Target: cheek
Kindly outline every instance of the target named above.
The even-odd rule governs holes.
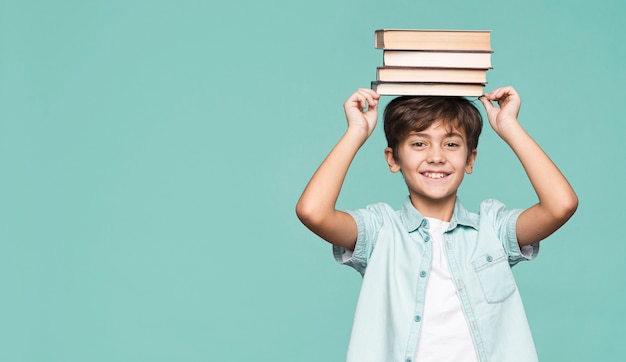
[[[474,163],[472,158],[469,158],[471,159],[465,161],[463,166],[467,174],[472,173],[473,169]]]

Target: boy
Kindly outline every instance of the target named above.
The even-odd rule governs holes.
[[[344,104],[348,129],[315,173],[306,187],[296,207],[297,215],[309,229],[332,244],[335,257],[339,262],[353,267],[364,276],[346,360],[355,362],[426,361],[536,361],[537,357],[521,300],[510,268],[520,261],[533,259],[537,255],[540,241],[561,227],[575,212],[578,202],[577,197],[565,178],[542,150],[523,129],[517,120],[521,99],[513,87],[502,87],[480,97],[492,128],[510,146],[521,162],[539,199],[538,203],[524,210],[509,210],[496,200],[482,201],[479,214],[468,212],[455,196],[466,172],[471,173],[477,154],[476,148],[482,125],[480,113],[467,99],[460,97],[400,97],[391,101],[384,112],[384,126],[388,144],[384,153],[391,172],[401,172],[410,192],[401,210],[395,211],[383,203],[371,205],[364,209],[347,212],[336,210],[335,204],[350,163],[358,150],[371,134],[377,122],[379,95],[370,89],[358,89]]]

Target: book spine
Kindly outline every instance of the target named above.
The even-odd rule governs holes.
[[[463,83],[485,83],[487,69],[464,69],[442,68],[406,67],[378,67],[376,73],[376,80],[381,81],[410,82],[440,82]]]
[[[437,30],[399,30],[384,29],[375,31],[375,48],[380,49],[407,50],[444,50],[467,51],[491,51],[490,36],[490,31],[469,31]]]
[[[487,69],[491,67],[491,53],[483,52],[440,52],[418,51],[405,51],[385,50],[383,56],[383,66],[425,67],[456,68]]]

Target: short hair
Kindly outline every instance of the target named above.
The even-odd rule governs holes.
[[[418,132],[425,130],[436,122],[441,122],[446,127],[464,132],[466,139],[469,159],[471,152],[477,148],[479,136],[482,130],[482,117],[476,106],[466,98],[458,96],[402,96],[394,99],[386,106],[384,113],[384,130],[388,145],[393,151],[393,157],[398,160],[398,150],[400,145],[413,131]]]

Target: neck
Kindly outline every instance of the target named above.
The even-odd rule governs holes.
[[[456,196],[441,200],[423,200],[412,195],[411,196],[411,202],[413,206],[417,210],[425,217],[435,218],[446,222],[450,221],[454,211]]]

